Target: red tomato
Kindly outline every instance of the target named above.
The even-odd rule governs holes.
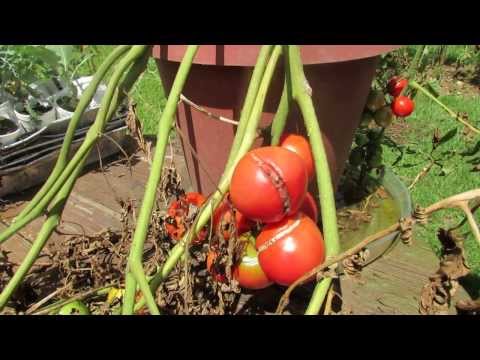
[[[307,272],[324,262],[325,258],[325,247],[323,237],[320,231],[316,225],[310,218],[300,212],[299,214],[285,218],[279,223],[267,225],[259,235],[256,240],[256,247],[259,252],[258,258],[261,266],[267,277],[276,283],[281,285],[288,286]]]
[[[410,115],[413,111],[415,106],[413,101],[409,98],[405,96],[400,96],[396,98],[395,98],[391,106],[394,114],[399,117],[406,117]]]
[[[218,228],[221,223],[231,225],[232,223],[232,211],[235,218],[235,225],[236,231],[238,236],[254,228],[255,222],[248,219],[241,213],[237,210],[230,207],[228,200],[224,200],[219,206],[214,213],[213,218],[213,227],[214,231],[220,230]],[[228,240],[232,232],[230,225],[228,228],[221,229],[224,239]]]
[[[290,150],[294,152],[301,157],[305,164],[307,170],[308,178],[311,179],[313,178],[315,171],[314,161],[310,145],[308,141],[302,136],[294,134],[288,134],[288,133],[281,136],[279,145]]]
[[[230,188],[230,195],[232,202],[237,209],[248,218],[257,221],[268,223],[280,221],[285,216],[297,212],[303,202],[307,189],[308,179],[305,167],[300,157],[292,151],[278,147],[261,147],[248,152],[238,163],[232,176]]]
[[[250,236],[247,244],[243,253],[241,261],[233,270],[233,277],[238,281],[240,286],[244,288],[256,290],[266,288],[274,283],[266,276],[259,263],[257,251],[254,244],[255,239]]]
[[[206,201],[205,197],[199,193],[194,192],[190,192],[179,198],[179,200],[173,201],[170,205],[167,210],[168,217],[165,224],[166,231],[174,240],[178,241],[185,235],[186,231],[184,220],[189,214],[189,204],[199,207]],[[193,244],[198,244],[204,241],[207,236],[207,230],[202,230],[195,239],[191,240]]]
[[[394,97],[398,97],[402,91],[408,84],[408,80],[406,79],[401,78],[397,76],[394,76],[388,83],[387,87],[389,94],[393,96]]]
[[[316,223],[318,222],[318,210],[317,203],[313,196],[309,193],[307,192],[305,199],[299,211],[302,212],[309,217]]]
[[[200,207],[206,200],[206,199],[202,194],[195,192],[188,192],[190,193],[186,193],[186,197],[187,203],[195,205],[196,207]]]

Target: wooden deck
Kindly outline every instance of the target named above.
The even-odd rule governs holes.
[[[410,248],[400,243],[390,254],[365,268],[362,273],[362,281],[357,281],[342,276],[341,289],[345,310],[350,310],[355,314],[418,314],[418,306],[421,289],[438,267],[438,260],[430,249],[419,240],[415,240]],[[108,165],[105,174],[92,168],[78,179],[64,212],[61,230],[65,232],[79,233],[83,231],[92,234],[108,228],[114,229],[119,228],[121,207],[115,197],[124,200],[137,199],[137,207],[141,200],[149,172],[149,165],[142,157],[139,153],[133,159],[132,176],[124,164]],[[18,235],[14,236],[1,246],[10,253],[11,261],[20,262],[27,252],[31,243],[43,223],[43,217],[29,225]],[[23,201],[27,201],[33,196],[35,189],[29,192],[9,199],[14,202],[8,209],[0,214],[0,230],[6,227],[11,220],[24,206]],[[167,155],[167,161],[174,161],[188,191],[190,186],[183,158],[177,149],[173,156]],[[468,297],[462,288],[456,299]],[[54,234],[50,241],[58,241],[62,235]]]

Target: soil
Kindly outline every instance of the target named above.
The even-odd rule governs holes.
[[[44,114],[51,110],[53,108],[51,104],[45,105],[42,104],[38,102],[34,102],[31,107],[32,109],[35,113]],[[24,103],[20,103],[15,106],[16,111],[20,113],[25,115],[29,115],[29,113]]]
[[[49,105],[44,105],[38,102],[35,102],[33,106],[32,105],[32,110],[35,112],[43,114],[49,111],[53,108],[52,105],[48,104]]]
[[[467,66],[463,66],[457,67],[453,65],[443,65],[440,69],[440,74],[439,84],[442,91],[441,95],[449,95],[451,94],[460,93],[465,96],[476,96],[480,95],[480,77],[478,69]],[[439,70],[433,68],[427,70],[427,78],[436,78],[435,72]]]
[[[64,109],[71,112],[74,112],[79,102],[79,100],[75,97],[64,96],[59,99],[58,98],[57,104]]]
[[[13,121],[9,120],[10,119],[2,118],[0,116],[0,135],[4,135],[8,134],[17,130],[18,128]]]

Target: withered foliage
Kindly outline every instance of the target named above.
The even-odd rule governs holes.
[[[463,244],[463,239],[451,231],[440,228],[437,234],[437,236],[441,243],[442,247],[440,262],[440,267],[434,275],[430,277],[429,282],[423,287],[421,295],[419,313],[426,315],[435,315],[448,314],[451,306],[452,299],[456,292],[459,286],[459,279],[467,275],[470,270],[466,262]]]

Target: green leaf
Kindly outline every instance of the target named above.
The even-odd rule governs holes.
[[[449,141],[455,137],[457,133],[458,129],[456,128],[453,129],[449,131],[441,138],[437,144],[437,147]]]
[[[448,176],[454,169],[450,167],[442,167],[441,171],[440,172],[440,176]]]
[[[45,48],[52,51],[53,52],[60,58],[60,62],[65,72],[67,71],[70,65],[76,54],[75,53],[75,46],[73,45],[46,45]]]

